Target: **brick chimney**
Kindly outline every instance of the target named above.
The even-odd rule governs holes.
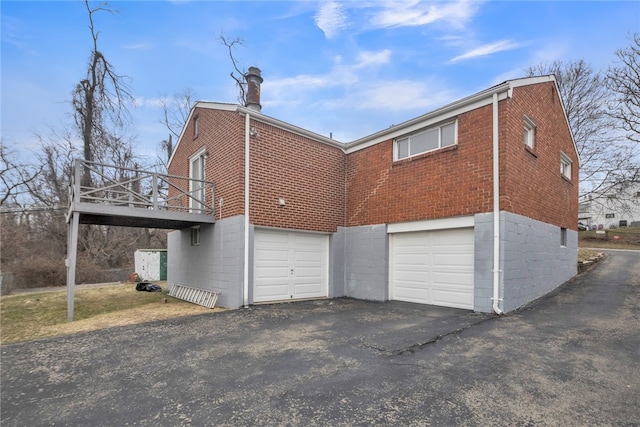
[[[246,102],[246,107],[254,110],[259,112],[261,111],[260,96],[260,89],[263,79],[261,76],[261,70],[256,67],[249,67],[248,71],[245,75],[245,79],[247,83]]]

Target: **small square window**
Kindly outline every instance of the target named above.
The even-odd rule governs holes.
[[[560,170],[562,175],[566,178],[570,180],[571,180],[572,172],[572,162],[570,159],[565,153],[561,152],[561,159]]]
[[[525,115],[524,120],[524,144],[528,147],[533,150],[535,147],[535,136],[536,124],[529,117]]]
[[[561,228],[560,242],[562,247],[566,247],[567,245],[567,229],[565,228]]]
[[[200,245],[200,226],[196,226],[191,228],[191,245],[194,246]]]

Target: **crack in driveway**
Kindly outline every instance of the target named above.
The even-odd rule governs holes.
[[[494,320],[500,318],[497,316],[491,315],[477,321],[443,334],[440,334],[426,341],[417,343],[400,349],[390,350],[384,347],[368,343],[362,343],[363,347],[393,356],[400,356],[413,354],[417,351],[422,349],[446,337],[460,334],[462,332],[475,326],[490,320]]]

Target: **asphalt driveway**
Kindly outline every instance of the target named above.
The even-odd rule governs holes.
[[[493,425],[526,426],[640,425],[640,252],[611,252],[594,269],[573,279],[556,291],[515,313],[500,317],[452,309],[396,302],[379,303],[342,299],[263,306],[81,334],[1,347],[1,426],[127,426],[302,425],[306,426],[375,425]]]

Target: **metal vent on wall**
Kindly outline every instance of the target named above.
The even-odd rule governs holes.
[[[169,293],[169,296],[209,308],[214,308],[216,302],[219,295],[219,293],[207,290],[176,284],[177,285],[173,285]]]

